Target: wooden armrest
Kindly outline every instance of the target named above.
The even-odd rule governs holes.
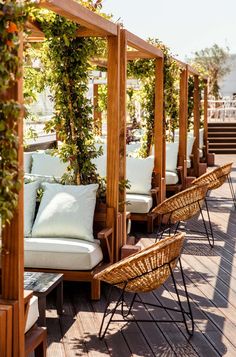
[[[111,228],[105,228],[98,232],[97,237],[100,241],[101,247],[103,254],[103,260],[106,262],[112,262],[112,256],[111,245],[109,241],[109,237],[112,237],[113,233],[113,229]]]
[[[150,192],[152,196],[153,200],[153,207],[154,207],[159,203],[158,200],[159,187],[155,187],[151,189]]]
[[[111,228],[106,228],[102,229],[100,232],[99,231],[97,235],[98,239],[106,239],[110,236],[112,235],[113,231],[113,229]]]

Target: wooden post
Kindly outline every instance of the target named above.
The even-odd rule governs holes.
[[[17,308],[13,310],[13,331],[7,331],[7,334],[13,335],[13,345],[14,357],[24,357],[24,293],[24,240],[23,217],[24,213],[23,192],[23,186],[19,194],[18,205],[11,223],[6,225],[2,232],[2,244],[4,249],[1,255],[2,277],[2,299],[4,299],[6,305],[8,300],[12,307],[12,301],[18,301]],[[18,157],[18,164],[19,170],[23,172],[23,107],[18,119],[17,129],[16,127],[19,140]],[[6,94],[6,98],[16,100],[23,106],[23,91],[22,76],[17,82]],[[21,42],[19,50],[19,60],[22,64],[23,46],[22,36],[20,36]]]
[[[183,187],[184,189],[186,185],[187,169],[187,165],[186,161],[187,155],[187,129],[188,107],[188,70],[186,65],[186,68],[181,71],[180,76],[180,92],[179,115],[179,150],[178,165],[183,167]]]
[[[102,118],[101,111],[98,110],[98,84],[93,84],[93,99],[94,117],[94,129],[95,135],[102,135]]]
[[[166,152],[165,129],[164,120],[163,116],[164,96],[164,83],[163,72],[164,62],[163,58],[156,58],[155,63],[155,107],[154,130],[154,170],[158,175],[158,179],[159,193],[158,197],[160,203],[165,199],[166,189],[165,183],[166,161]]]
[[[193,149],[193,162],[194,174],[197,178],[199,175],[199,140],[200,120],[200,102],[199,83],[199,77],[196,75],[194,75],[194,109],[193,107],[194,113],[194,135],[195,139]]]
[[[119,181],[123,183],[126,178],[126,99],[127,95],[126,94],[127,72],[127,34],[125,29],[121,29],[120,36],[120,130],[119,137],[120,135],[119,148],[120,167],[119,174]],[[123,230],[122,239],[122,245],[125,245],[127,240],[126,227],[126,204],[121,204],[120,209],[121,214],[122,212],[122,226]],[[126,202],[126,190],[119,192],[119,200],[121,203]]]
[[[108,105],[107,128],[107,194],[106,198],[108,207],[114,208],[114,213],[115,217],[108,216],[108,225],[113,226],[115,234],[114,240],[115,240],[113,248],[113,255],[115,260],[119,260],[120,248],[122,244],[122,240],[120,236],[120,228],[117,224],[117,219],[119,211],[119,114],[120,73],[120,31],[118,31],[118,36],[108,36],[108,63],[107,72],[108,94]]]

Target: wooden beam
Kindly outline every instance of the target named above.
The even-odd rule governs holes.
[[[150,44],[144,40],[140,38],[134,34],[126,30],[125,30],[127,33],[127,42],[129,46],[135,49],[145,53],[149,54],[153,56],[153,58],[158,57],[162,58],[164,57],[163,52],[159,49]]]
[[[155,61],[155,106],[154,129],[154,170],[158,175],[158,180],[159,192],[158,194],[159,202],[163,201],[165,198],[166,189],[165,184],[165,176],[166,166],[165,162],[166,158],[165,132],[165,127],[163,118],[164,110],[164,81],[163,74],[164,62],[163,58],[157,58]]]
[[[200,102],[199,83],[199,78],[196,74],[194,77],[194,91],[193,95],[194,105],[193,111],[194,117],[194,135],[195,139],[193,147],[193,162],[194,174],[197,178],[199,175],[199,139],[200,119]]]
[[[119,253],[120,241],[119,232],[117,228],[117,219],[119,211],[119,104],[120,82],[119,75],[120,77],[120,36],[108,36],[108,63],[107,74],[108,96],[107,121],[107,192],[106,199],[108,207],[113,208],[115,217],[115,223],[114,221],[114,217],[108,217],[108,226],[113,227],[115,232],[114,257],[115,261],[119,259]]]
[[[186,182],[185,182],[187,175],[187,167],[186,163],[187,153],[187,129],[188,107],[188,70],[186,65],[186,68],[181,71],[180,76],[180,91],[179,114],[179,146],[178,165],[183,167],[183,175],[184,179],[183,186],[185,187]]]
[[[1,255],[2,279],[2,291],[1,298],[9,301],[9,302],[13,300],[18,302],[18,307],[15,312],[13,318],[14,323],[13,326],[13,335],[15,336],[14,345],[18,347],[18,352],[17,357],[24,357],[24,298],[23,294],[24,286],[24,230],[23,226],[24,214],[23,189],[23,177],[22,179],[22,188],[19,194],[18,206],[10,223],[6,225],[2,232],[2,245],[4,249]],[[5,98],[16,100],[22,105],[22,109],[19,116],[16,130],[19,139],[18,156],[18,166],[19,172],[23,172],[23,85],[22,76],[13,87],[7,91]],[[22,63],[23,53],[23,37],[20,33],[19,59],[19,63]],[[8,124],[12,125],[11,118]]]
[[[107,59],[99,58],[93,58],[89,61],[93,64],[104,68],[107,68]]]
[[[208,82],[205,78],[204,83],[204,96],[203,101],[204,101],[203,105],[204,115],[204,144],[207,149],[208,147],[207,143],[208,139]],[[208,154],[208,152],[206,152],[206,157]]]
[[[39,6],[46,9],[51,10],[56,13],[70,20],[75,22],[88,29],[95,31],[100,36],[117,35],[118,31],[118,25],[113,23],[110,21],[87,9],[78,3],[72,0],[39,0]]]
[[[139,51],[127,51],[127,60],[132,61],[130,60],[141,59],[149,59],[153,58],[153,55],[150,55],[150,54]]]
[[[188,71],[190,75],[199,76],[200,76],[199,72],[192,67],[193,66],[187,65],[188,67]]]
[[[77,32],[77,36],[80,37],[100,37],[100,33],[96,31],[89,29],[85,27],[81,26],[78,30]]]
[[[123,183],[126,178],[126,125],[127,115],[126,111],[127,107],[127,94],[126,90],[127,78],[127,58],[126,54],[127,50],[127,34],[125,30],[121,29],[120,40],[120,121],[119,144],[119,161],[120,165],[119,176],[119,181]],[[120,211],[122,214],[122,223],[123,229],[122,246],[126,244],[127,237],[126,232],[126,205],[124,204],[120,206]],[[126,202],[126,190],[119,192],[119,202]]]

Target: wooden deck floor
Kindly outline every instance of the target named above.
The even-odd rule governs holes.
[[[187,240],[182,258],[195,321],[195,332],[193,337],[189,339],[182,325],[173,323],[148,323],[112,325],[109,329],[109,333],[104,341],[100,341],[97,337],[105,302],[107,287],[103,286],[101,301],[92,303],[88,300],[89,292],[89,286],[85,284],[73,283],[65,284],[64,295],[65,299],[64,308],[64,313],[59,319],[54,306],[53,295],[49,300],[47,308],[48,346],[47,357],[64,357],[87,356],[91,357],[104,356],[124,357],[133,356],[201,356],[205,357],[226,356],[236,357],[236,213],[233,209],[228,185],[226,184],[210,195],[216,197],[218,201],[211,201],[210,206],[211,216],[214,228],[216,243],[213,249],[209,248],[206,238],[197,233],[187,233]],[[172,284],[167,282],[166,289],[161,289],[149,294],[146,298],[151,301],[159,301],[173,307],[175,303]],[[141,307],[135,306],[135,317],[148,318],[152,316],[164,318],[168,314],[163,311],[148,311]],[[232,174],[235,189],[236,187],[236,156],[222,156],[218,155],[216,163],[221,165],[225,162],[234,161],[234,168]],[[198,231],[202,230],[202,222],[197,218],[186,226]],[[138,237],[146,237],[141,232]]]

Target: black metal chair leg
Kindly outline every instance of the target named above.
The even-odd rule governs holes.
[[[234,206],[235,210],[236,208],[236,198],[233,186],[231,175],[229,174],[227,177],[231,193]]]
[[[207,213],[209,225],[212,238],[213,242],[213,246],[214,244],[214,237],[212,225],[211,221],[210,214],[207,201],[207,199],[206,197],[204,201]]]
[[[199,203],[198,202],[199,206],[200,212],[203,222],[203,223],[205,230],[206,234],[210,247],[214,247],[214,236],[211,237],[212,238],[212,242],[211,242],[209,233],[207,228],[205,220],[203,214],[202,209]]]
[[[111,286],[108,296],[105,310],[103,316],[100,328],[99,333],[98,335],[101,340],[104,338],[108,328],[116,311],[118,307],[122,302],[123,300],[124,290],[121,290],[120,296],[119,297],[116,302],[115,307],[110,311],[108,311],[111,300],[112,294],[113,286]],[[105,321],[105,319],[109,314],[110,316],[107,323],[105,328],[103,332],[103,328]]]

